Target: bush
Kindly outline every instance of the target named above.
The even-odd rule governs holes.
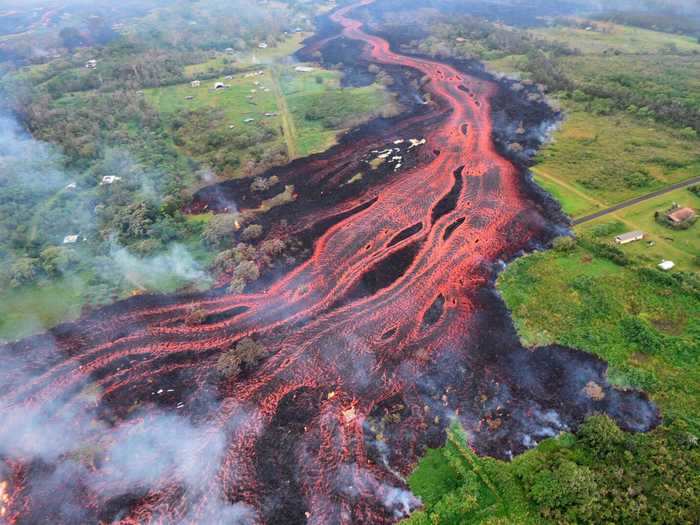
[[[561,253],[569,253],[575,250],[577,244],[574,238],[567,236],[562,236],[555,238],[552,245],[554,250]]]
[[[212,217],[205,227],[202,235],[206,243],[212,246],[221,248],[232,245],[233,239],[233,235],[239,226],[239,214],[220,214]]]

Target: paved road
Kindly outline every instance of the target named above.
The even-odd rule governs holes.
[[[665,194],[675,190],[688,187],[700,183],[700,177],[694,177],[694,178],[668,186],[664,188],[648,194],[632,199],[628,200],[606,209],[599,211],[595,213],[578,218],[572,221],[574,226],[588,222],[601,217],[618,211],[645,201]]]

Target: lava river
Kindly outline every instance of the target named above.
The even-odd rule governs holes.
[[[48,333],[2,347],[0,458],[0,519],[10,523],[395,523],[421,504],[407,489],[405,479],[427,446],[440,446],[447,426],[457,419],[468,432],[474,450],[504,459],[564,430],[572,430],[591,412],[608,412],[625,430],[644,431],[656,424],[659,414],[643,393],[616,390],[606,383],[606,364],[582,352],[559,347],[524,349],[519,343],[507,313],[492,287],[499,262],[552,238],[551,223],[528,187],[523,170],[500,154],[493,142],[492,101],[499,87],[495,81],[469,75],[448,64],[394,53],[386,41],[365,31],[351,13],[368,1],[338,9],[330,18],[343,28],[338,37],[363,43],[365,60],[387,67],[407,68],[431,80],[423,87],[435,103],[427,115],[402,117],[412,125],[433,119],[422,129],[426,154],[415,164],[332,209],[338,218],[316,238],[309,258],[261,291],[239,295],[218,294],[136,298],[106,308]],[[234,379],[221,381],[213,370],[219,356],[244,337],[252,337],[268,348],[264,362]],[[330,170],[346,161],[349,149],[368,146],[360,141],[307,164],[305,169]],[[194,306],[204,312],[204,322],[194,325],[185,321]],[[320,219],[313,210],[301,222]]]

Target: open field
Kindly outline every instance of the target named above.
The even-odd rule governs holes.
[[[676,130],[623,113],[608,115],[593,115],[579,104],[572,101],[565,101],[566,118],[553,140],[538,156],[538,163],[533,170],[537,182],[554,195],[562,204],[564,211],[574,218],[588,214],[631,198],[649,193],[664,186],[700,175],[700,141],[683,137]]]
[[[77,318],[84,303],[83,294],[86,287],[81,277],[59,279],[47,284],[37,284],[14,289],[5,289],[0,294],[0,341],[15,339],[43,331],[61,322]]]
[[[592,352],[610,362],[610,378],[622,385],[632,385],[647,390],[667,414],[686,418],[696,429],[700,429],[700,374],[697,362],[700,357],[699,338],[700,320],[694,313],[700,310],[700,295],[689,287],[658,271],[619,266],[580,247],[569,253],[554,251],[534,254],[516,261],[499,278],[498,287],[512,313],[518,331],[524,343],[529,346],[557,343]]]
[[[609,53],[614,51],[632,54],[657,53],[671,50],[683,52],[700,52],[700,45],[697,40],[689,37],[664,33],[610,23],[596,22],[591,24],[599,30],[587,30],[574,27],[558,26],[543,28],[531,29],[531,34],[543,39],[562,43],[585,54],[598,54]]]
[[[390,96],[383,87],[377,84],[358,88],[341,88],[340,73],[316,68],[307,72],[296,71],[295,66],[277,65],[269,68],[259,67],[260,75],[238,74],[231,79],[220,78],[202,82],[201,87],[193,88],[189,83],[146,90],[146,97],[168,121],[183,120],[180,145],[197,156],[195,149],[209,134],[216,133],[222,147],[212,153],[219,156],[228,146],[230,154],[237,160],[223,170],[214,168],[229,178],[246,175],[247,162],[254,156],[260,157],[260,149],[271,151],[283,150],[288,160],[323,151],[334,144],[338,133],[379,113],[389,102]],[[216,118],[205,118],[206,128],[188,129],[188,121],[194,120],[187,112],[208,112]],[[325,113],[322,118],[310,115],[320,107]],[[215,82],[224,82],[227,89],[214,90]],[[249,140],[251,134],[261,135],[255,140]]]

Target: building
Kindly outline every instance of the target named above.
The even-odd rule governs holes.
[[[696,214],[694,210],[688,207],[682,207],[684,208],[679,208],[672,211],[667,214],[667,219],[675,224],[681,224],[687,221],[689,221],[695,218]]]
[[[618,244],[623,245],[638,241],[644,239],[644,232],[640,231],[634,231],[619,235],[615,237],[615,242]]]
[[[80,236],[76,235],[69,235],[63,238],[63,244],[73,244],[77,242]]]
[[[303,73],[306,73],[314,71],[314,69],[313,67],[305,66],[297,66],[296,68],[295,66],[295,71]]]
[[[258,44],[258,48],[263,49],[264,49],[268,48],[268,44],[266,42],[262,42]]]
[[[226,85],[222,82],[216,82],[214,86],[214,89],[217,90],[225,89],[226,87]]]
[[[201,86],[201,81],[199,80],[195,80],[191,82],[191,87],[193,88],[197,88]]]
[[[665,271],[669,271],[675,267],[675,263],[671,261],[663,260],[658,266],[661,270]]]
[[[115,176],[104,176],[101,181],[101,185],[109,185],[113,184],[113,183],[121,180],[121,177]]]
[[[97,60],[91,59],[86,62],[85,67],[89,69],[96,69],[97,65]]]

